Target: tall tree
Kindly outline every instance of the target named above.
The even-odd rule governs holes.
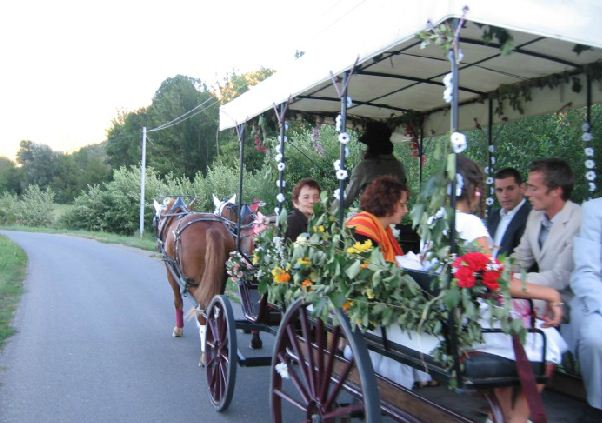
[[[146,109],[142,108],[134,112],[120,112],[118,116],[113,121],[113,126],[108,131],[106,146],[107,161],[113,169],[117,169],[123,166],[134,165],[139,163],[141,159],[141,146],[142,128],[147,125],[148,118]]]
[[[11,160],[5,157],[0,157],[0,193],[5,192],[16,193],[20,193],[20,186],[19,182],[20,178],[20,169],[16,167],[15,163]]]
[[[17,162],[23,166],[24,176],[23,182],[25,186],[35,184],[44,189],[49,186],[56,172],[57,162],[57,155],[48,145],[42,144],[36,144],[28,140],[22,140],[20,143],[20,148],[17,154]]]
[[[207,88],[201,81],[195,78],[178,75],[163,82],[155,94],[152,104],[148,109],[149,121],[153,123],[155,128],[163,128],[153,132],[149,132],[147,163],[162,175],[171,172],[177,175],[185,175],[192,178],[197,171],[205,173],[209,165],[213,161],[216,151],[214,142],[218,126],[218,115],[219,101]]]

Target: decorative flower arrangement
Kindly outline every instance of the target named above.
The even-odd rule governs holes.
[[[309,224],[309,231],[297,238],[295,242],[285,241],[275,236],[275,227],[263,232],[256,241],[253,261],[256,270],[255,277],[259,284],[259,291],[268,295],[268,302],[284,307],[301,296],[307,302],[313,304],[313,314],[327,320],[333,307],[342,308],[347,314],[352,324],[358,326],[363,330],[379,326],[398,324],[411,330],[421,330],[433,334],[439,333],[441,329],[440,311],[436,300],[427,293],[423,292],[417,283],[396,266],[385,261],[379,249],[370,240],[362,243],[355,241],[349,229],[339,226],[336,217],[326,212],[328,197],[323,191],[320,206],[315,206],[315,213]],[[281,222],[285,223],[285,213]]]
[[[497,292],[500,288],[500,280],[504,266],[497,259],[486,255],[480,252],[469,252],[462,256],[456,258],[452,264],[452,271],[455,281],[460,288],[473,289],[475,293],[483,295],[489,292]]]
[[[434,279],[436,296],[423,290],[409,275],[393,264],[385,261],[379,249],[371,241],[357,242],[349,229],[339,226],[337,218],[327,212],[328,194],[322,191],[320,205],[314,206],[314,217],[310,219],[308,231],[292,242],[280,239],[277,227],[272,227],[260,234],[256,240],[254,253],[250,259],[253,270],[237,254],[233,254],[228,265],[231,279],[250,276],[258,282],[260,293],[267,295],[268,302],[284,308],[300,297],[312,305],[314,316],[326,319],[331,316],[332,307],[342,308],[352,324],[363,330],[396,324],[406,329],[423,332],[443,338],[444,329],[449,322],[455,322],[455,337],[460,354],[482,341],[480,305],[484,302],[490,305],[490,319],[508,333],[523,333],[524,329],[519,319],[513,321],[507,285],[508,272],[500,262],[478,252],[468,252],[464,255],[454,256],[450,254],[448,230],[451,213],[447,201],[447,185],[450,179],[446,167],[452,160],[441,160],[443,167],[425,186],[412,213],[420,228],[421,237],[432,245],[432,256],[438,263]],[[436,360],[451,369],[453,361],[445,341],[432,354]],[[287,212],[283,209],[279,216],[280,234],[285,232]],[[449,141],[438,154],[444,157],[450,148]]]
[[[233,283],[237,283],[241,280],[254,278],[255,272],[255,267],[243,256],[237,251],[232,251],[230,255],[229,259],[226,264],[227,274],[229,278]]]

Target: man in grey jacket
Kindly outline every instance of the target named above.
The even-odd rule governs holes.
[[[571,287],[575,296],[571,304],[572,349],[579,361],[581,374],[586,388],[587,396],[587,401],[591,408],[584,415],[580,421],[585,422],[602,422],[602,338],[600,331],[602,324],[602,198],[597,198],[583,204],[582,209],[583,222],[579,234],[574,240],[573,248],[575,269],[571,281]]]
[[[525,231],[512,256],[521,269],[527,271],[537,265],[537,270],[527,272],[527,282],[546,286],[559,290],[566,305],[571,299],[572,293],[569,286],[571,274],[573,270],[573,239],[579,230],[581,222],[581,208],[570,200],[573,187],[573,173],[568,163],[561,159],[552,158],[533,161],[529,168],[526,195],[534,209],[529,214]],[[535,305],[537,314],[542,315],[546,312],[545,305],[536,300]]]

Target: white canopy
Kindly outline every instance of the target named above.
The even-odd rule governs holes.
[[[340,101],[332,82],[331,75],[337,76],[357,65],[349,83],[348,94],[354,102],[348,111],[348,119],[361,118],[384,119],[402,115],[410,110],[423,113],[427,116],[424,126],[426,135],[449,131],[449,106],[443,99],[443,78],[451,68],[440,46],[432,45],[422,50],[415,34],[426,28],[428,19],[437,24],[461,15],[463,6],[469,6],[467,26],[462,29],[460,46],[464,55],[460,68],[460,129],[474,128],[475,120],[487,124],[487,106],[482,103],[488,94],[499,92],[501,88],[556,74],[565,81],[553,87],[531,87],[531,102],[523,102],[524,114],[504,103],[504,118],[511,120],[527,115],[541,114],[586,105],[585,64],[602,64],[602,0],[506,0],[502,2],[487,0],[367,0],[338,22],[323,39],[323,49],[310,52],[237,98],[220,108],[220,129],[224,130],[245,122],[290,99],[289,110],[334,116],[340,111]],[[496,40],[490,45],[483,42],[480,23],[507,29],[514,38],[514,50],[510,55],[502,56]],[[592,102],[602,102],[602,92],[598,86],[592,94]],[[593,48],[578,53],[574,49],[577,44]],[[573,88],[580,83],[581,89],[577,93]]]

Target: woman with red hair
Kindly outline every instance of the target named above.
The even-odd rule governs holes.
[[[375,179],[367,186],[360,199],[360,205],[361,211],[346,222],[346,226],[353,229],[355,238],[359,241],[371,240],[380,250],[385,260],[394,263],[396,257],[404,254],[392,231],[390,225],[399,224],[408,211],[408,191],[406,185],[393,176],[382,176]]]

